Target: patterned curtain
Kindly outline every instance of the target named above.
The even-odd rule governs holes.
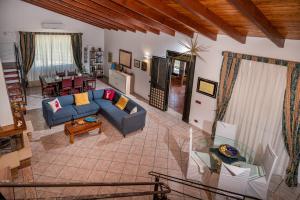
[[[212,138],[214,138],[215,134],[216,127],[217,121],[219,121],[223,120],[228,105],[237,76],[240,64],[241,58],[241,54],[235,55],[231,54],[228,52],[224,52],[223,55],[223,61],[220,74],[219,87],[218,93],[217,96],[217,104],[216,115],[213,123],[212,132]]]
[[[31,68],[34,61],[35,55],[35,33],[29,32],[20,32],[20,48],[22,59],[23,68],[25,76],[25,80],[27,81],[27,75]]]
[[[290,158],[289,160],[288,167],[286,171],[286,178],[285,182],[289,187],[293,187],[297,186],[298,180],[298,170],[300,159],[300,147],[299,143],[300,139],[300,83],[300,64],[296,64],[291,62],[288,65],[287,76],[287,80],[283,110],[283,130],[282,130],[284,138],[286,148]]]
[[[80,72],[82,72],[83,68],[82,63],[82,33],[75,33],[71,34],[71,39],[73,54],[74,60]]]

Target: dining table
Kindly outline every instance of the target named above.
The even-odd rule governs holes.
[[[213,139],[201,136],[199,137],[193,137],[192,135],[193,139],[191,153],[194,160],[200,159],[202,164],[203,162],[207,168],[213,173],[220,173],[220,169],[223,162],[224,163],[242,168],[250,168],[250,179],[255,179],[265,175],[263,170],[261,166],[254,164],[255,151],[252,150],[248,145],[241,142],[237,140],[232,140],[232,139],[220,136],[215,136]],[[238,151],[237,155],[233,156],[224,155],[219,149],[221,145],[228,145]]]
[[[61,86],[62,80],[65,79],[71,78],[73,82],[76,76],[69,76],[59,77],[55,75],[51,76],[48,76],[44,75],[46,76],[41,76],[41,78],[44,84],[51,86],[55,86],[57,92],[58,91],[59,91]],[[79,77],[82,77],[85,85],[89,83],[87,82],[96,82],[96,78],[92,75],[88,74],[83,74]]]

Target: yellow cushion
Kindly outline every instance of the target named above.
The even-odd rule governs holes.
[[[89,100],[88,96],[88,92],[83,92],[85,93],[74,94],[75,100],[75,102],[76,106],[85,105],[90,103]]]
[[[115,105],[117,107],[121,110],[125,110],[124,109],[126,106],[129,100],[129,99],[124,96],[121,96],[118,101]]]

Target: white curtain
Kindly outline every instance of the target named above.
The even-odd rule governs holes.
[[[39,75],[54,76],[56,71],[75,70],[76,66],[74,62],[72,49],[71,42],[71,35],[40,35],[36,35],[35,42],[36,42],[35,53],[35,59],[33,65],[28,74],[29,81],[39,80]]]
[[[278,156],[279,158],[274,172],[284,176],[289,157],[285,148],[282,133],[282,118],[284,94],[286,85],[287,67],[278,65],[246,60],[242,60],[235,85],[233,91],[224,120],[226,122],[238,125],[238,140],[252,149],[255,153],[255,160],[259,162],[267,144],[270,144]]]

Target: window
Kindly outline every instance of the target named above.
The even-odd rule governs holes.
[[[175,60],[174,62],[173,73],[179,75],[180,71],[180,61],[179,60]]]
[[[33,65],[28,74],[29,81],[34,81],[39,80],[39,75],[45,75],[50,76],[55,75],[56,70],[60,72],[67,70],[74,70],[75,66],[76,66],[74,62],[71,41],[71,35],[45,35],[39,34],[41,35],[36,35],[35,42],[35,59]]]

